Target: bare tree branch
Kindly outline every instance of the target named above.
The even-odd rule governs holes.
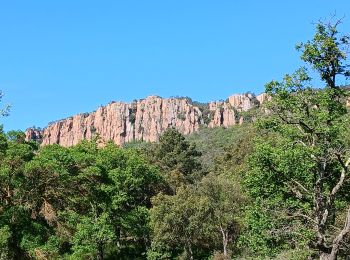
[[[350,163],[350,158],[344,163],[340,156],[341,155],[337,155],[338,160],[342,166],[342,168],[341,175],[338,182],[333,188],[328,198],[327,204],[332,202],[333,201],[336,194],[342,186],[344,182],[346,175],[346,174],[348,171],[348,167]]]
[[[301,183],[294,179],[292,179],[292,182],[296,184],[304,191],[309,194],[312,194],[309,190],[304,187]]]
[[[344,237],[350,232],[350,207],[347,212],[347,216],[345,222],[344,227],[340,233],[338,235],[333,241],[332,250],[330,255],[330,259],[336,259],[340,246],[343,241]]]

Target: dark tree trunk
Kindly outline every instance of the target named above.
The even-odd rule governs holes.
[[[103,246],[100,242],[98,245],[97,252],[97,254],[96,259],[99,260],[103,260],[104,258]]]
[[[195,259],[193,258],[193,254],[191,242],[188,242],[186,249],[188,255],[188,259],[191,260]]]

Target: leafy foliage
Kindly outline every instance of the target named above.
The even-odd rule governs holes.
[[[119,254],[128,248],[130,254],[140,254],[145,251],[149,238],[149,230],[147,226],[150,198],[157,193],[158,187],[162,180],[157,169],[147,163],[137,151],[132,149],[127,150],[121,149],[111,143],[102,148],[98,148],[96,141],[85,141],[72,148],[66,148],[56,145],[46,146],[37,151],[37,146],[24,140],[22,133],[12,132],[6,136],[2,133],[3,146],[1,162],[1,213],[0,217],[1,229],[1,251],[3,256],[9,258],[25,258],[29,256],[37,258],[51,258],[65,255],[76,259],[87,258],[93,258],[102,259],[106,256]],[[117,242],[118,248],[114,246]]]
[[[191,186],[178,188],[176,195],[168,195],[160,194],[153,199],[153,207],[151,210],[151,224],[153,231],[152,250],[149,254],[150,259],[166,258],[181,253],[190,259],[197,258],[208,257],[210,252],[222,249],[226,257],[230,250],[234,251],[234,241],[238,237],[239,231],[239,218],[244,198],[238,186],[231,180],[224,176],[212,174],[206,177],[195,187]]]
[[[307,247],[314,255],[324,259],[335,259],[341,250],[348,250],[343,245],[345,235],[349,233],[350,210],[344,227],[334,228],[336,216],[349,205],[350,199],[348,195],[349,185],[347,181],[349,177],[348,166],[350,162],[348,133],[349,125],[349,117],[345,104],[348,94],[343,88],[337,86],[336,78],[348,75],[347,66],[343,64],[346,58],[344,50],[349,45],[349,37],[339,35],[337,27],[340,23],[317,24],[315,37],[306,43],[298,45],[297,49],[302,52],[301,59],[305,61],[317,72],[326,85],[324,89],[315,89],[310,85],[311,80],[305,68],[299,69],[291,75],[287,74],[281,82],[272,81],[266,85],[266,92],[272,97],[272,101],[267,103],[268,115],[259,121],[260,137],[256,139],[255,149],[251,159],[251,169],[245,181],[250,194],[256,200],[250,210],[248,223],[252,232],[256,231],[250,239],[251,248],[261,253],[273,254],[284,248],[298,249]]]

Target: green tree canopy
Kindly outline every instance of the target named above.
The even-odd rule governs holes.
[[[259,121],[261,135],[256,141],[255,149],[251,159],[251,170],[245,180],[256,206],[251,212],[251,227],[258,227],[258,232],[250,243],[258,250],[262,250],[261,246],[275,249],[282,248],[287,244],[292,248],[307,247],[322,259],[334,259],[347,251],[343,240],[350,230],[349,164],[350,160],[348,132],[349,126],[349,117],[345,104],[348,95],[346,90],[338,86],[336,79],[350,74],[346,62],[346,49],[349,45],[349,37],[340,34],[337,28],[340,23],[319,23],[316,27],[316,32],[312,40],[297,46],[303,60],[314,69],[325,84],[325,88],[319,89],[313,88],[306,68],[301,68],[291,75],[286,75],[281,82],[273,81],[266,85],[266,91],[273,99],[267,106],[268,112],[266,117]],[[347,216],[345,223],[339,224],[338,220],[343,212]],[[264,243],[259,243],[259,239]]]

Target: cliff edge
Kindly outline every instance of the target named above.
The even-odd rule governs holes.
[[[129,103],[121,102],[112,102],[104,106],[99,107],[96,111],[89,113],[78,114],[74,116],[51,123],[43,129],[28,128],[26,131],[26,139],[38,141],[41,145],[58,144],[66,147],[74,145],[85,139],[90,139],[97,134],[104,142],[110,140],[119,145],[129,142],[136,141],[157,141],[159,137],[167,128],[171,127],[175,128],[185,135],[194,132],[202,125],[207,125],[208,127],[229,126],[242,123],[243,119],[238,113],[260,106],[266,99],[266,93],[256,96],[247,92],[247,94],[238,94],[230,96],[226,101],[216,101],[203,104],[204,103],[193,102],[187,98],[163,98],[156,96],[149,96],[146,98]]]

